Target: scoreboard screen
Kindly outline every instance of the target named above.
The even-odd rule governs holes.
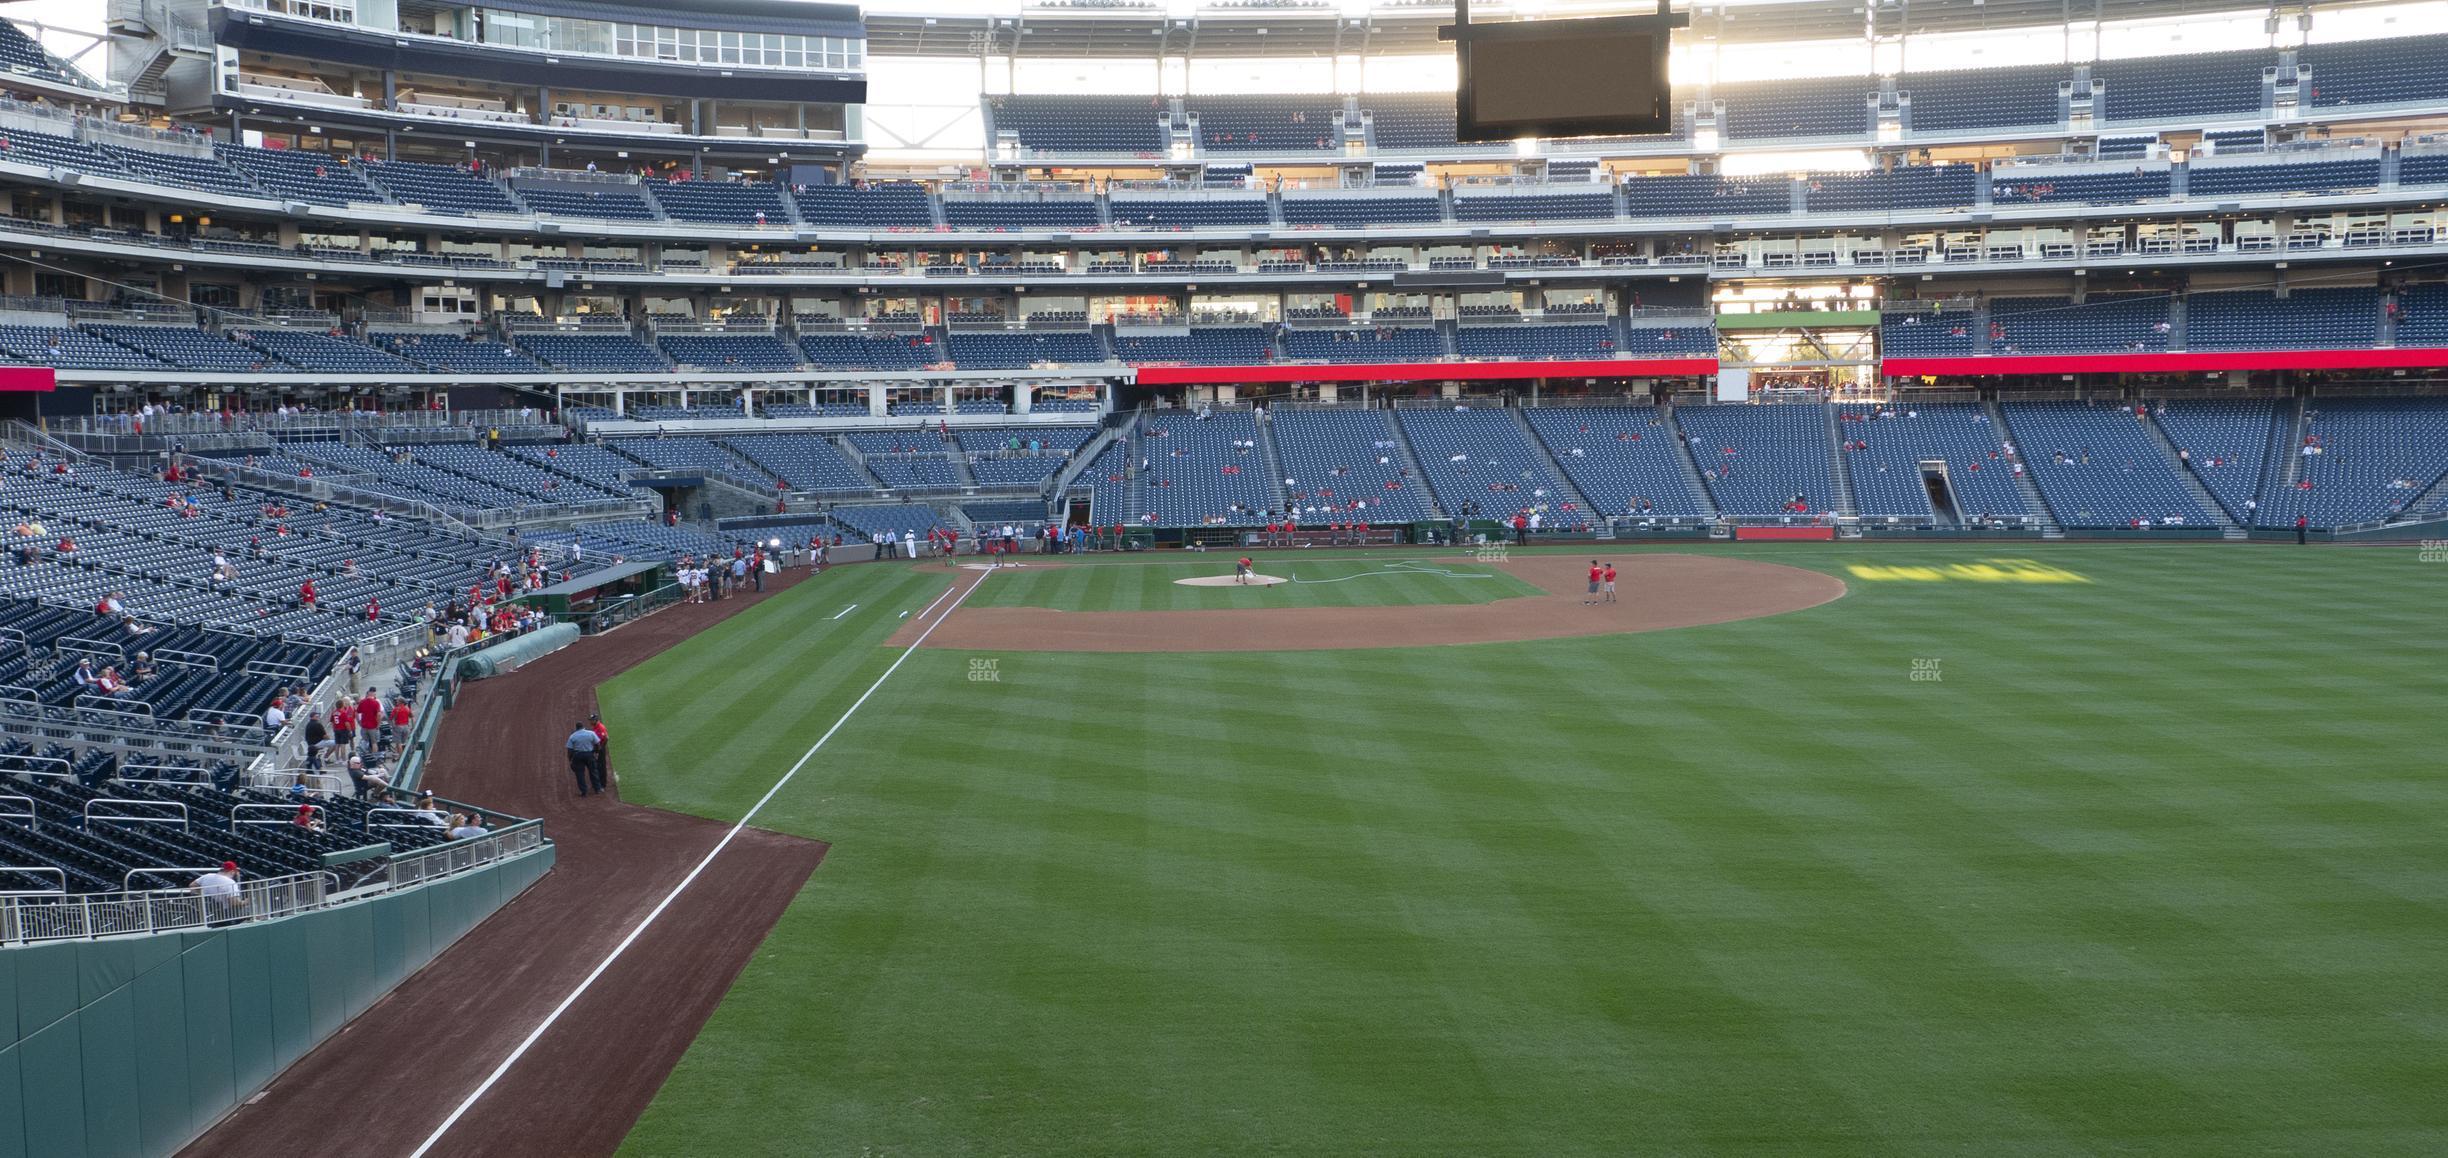
[[[1667,55],[1673,27],[1686,18],[1661,15],[1455,25],[1447,33],[1456,43],[1458,67],[1457,139],[1475,144],[1528,138],[1664,134],[1673,127]]]

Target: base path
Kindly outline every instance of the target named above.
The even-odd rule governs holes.
[[[443,725],[424,783],[442,796],[541,819],[558,852],[554,870],[281,1075],[268,1089],[182,1152],[194,1156],[318,1155],[399,1158],[432,1132],[724,835],[730,825],[595,797],[577,799],[560,744],[573,723],[595,710],[595,685],[785,588],[807,571],[768,578],[769,593],[670,608],[527,665],[516,673],[466,685]],[[533,1154],[585,1158],[612,1153],[822,856],[824,845],[749,828],[434,1147],[437,1155]],[[617,776],[623,737],[615,731],[609,752]]]
[[[1581,637],[1699,626],[1798,611],[1833,601],[1847,591],[1842,580],[1820,572],[1771,563],[1693,555],[1617,554],[1618,603],[1585,605],[1588,556],[1549,555],[1520,557],[1493,566],[1546,591],[1543,595],[1469,604],[1336,608],[1319,607],[1247,608],[1175,611],[1065,611],[1041,608],[960,607],[924,644],[929,647],[970,650],[1115,652],[1270,651],[1404,647]],[[919,636],[915,622],[896,633],[888,646],[906,647]],[[1275,566],[1297,566],[1297,560],[1282,559]]]

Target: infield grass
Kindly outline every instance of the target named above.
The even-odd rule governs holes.
[[[1821,570],[1927,565],[1941,578],[1858,580],[1839,602],[1776,618],[1651,634],[1419,650],[1107,655],[917,651],[758,820],[834,846],[628,1140],[627,1154],[1087,1155],[2160,1154],[2435,1155],[2448,1143],[2448,775],[2442,774],[2446,566],[2400,552],[2211,545],[1717,548]],[[735,820],[900,653],[876,646],[948,578],[892,565],[840,568],[633,671],[603,689],[629,799]],[[2090,581],[2040,586],[1945,578],[1948,564],[2028,554]]]
[[[1061,610],[1160,611],[1230,608],[1396,606],[1475,603],[1542,594],[1537,587],[1490,567],[1427,556],[1366,559],[1317,559],[1281,552],[1256,561],[1260,575],[1285,577],[1290,582],[1263,586],[1183,586],[1178,580],[1232,576],[1236,556],[1224,552],[1198,555],[1195,562],[1123,562],[1081,565],[1030,565],[998,573],[967,600],[978,607],[1047,607]]]

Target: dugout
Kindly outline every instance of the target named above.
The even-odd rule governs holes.
[[[621,623],[666,600],[656,593],[674,585],[670,561],[635,561],[611,565],[517,597],[514,602],[534,607],[591,633]]]

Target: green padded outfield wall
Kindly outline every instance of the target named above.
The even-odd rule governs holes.
[[[0,949],[0,1136],[0,1158],[134,1158],[172,1154],[542,876],[554,861],[549,843],[528,854],[414,889],[294,917],[218,930]]]

